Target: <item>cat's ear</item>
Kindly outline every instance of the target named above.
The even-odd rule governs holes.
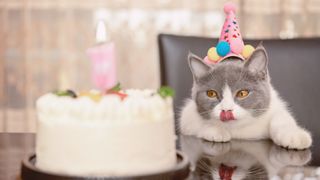
[[[268,58],[267,53],[265,49],[262,44],[262,42],[261,41],[245,64],[245,67],[249,69],[252,72],[258,72],[256,73],[262,72],[263,74],[267,74],[267,72]]]
[[[189,51],[188,58],[189,66],[193,75],[196,80],[205,74],[210,70],[210,66],[209,66],[203,62],[203,60],[199,57],[190,52]]]

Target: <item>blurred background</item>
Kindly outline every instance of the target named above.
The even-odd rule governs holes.
[[[35,101],[40,95],[58,88],[68,88],[78,90],[87,90],[93,87],[90,77],[90,62],[85,51],[96,44],[95,31],[98,21],[105,21],[107,34],[116,45],[118,78],[124,88],[157,88],[160,84],[158,51],[157,44],[157,34],[162,33],[214,37],[218,37],[225,17],[223,11],[224,0],[89,0],[0,0],[0,132],[34,132],[36,126]],[[238,6],[237,17],[243,37],[252,39],[320,37],[320,0],[233,0]],[[212,42],[214,46],[216,42]]]

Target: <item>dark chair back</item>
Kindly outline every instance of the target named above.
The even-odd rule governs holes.
[[[314,38],[312,39],[299,39],[281,40],[277,39],[263,40],[263,44],[268,53],[269,59],[269,70],[273,85],[283,99],[287,101],[294,115],[302,126],[310,130],[315,138],[320,138],[320,105],[320,38]],[[161,34],[158,38],[160,56],[161,78],[161,84],[170,86],[176,90],[176,96],[174,100],[175,110],[176,115],[182,105],[183,105],[184,99],[190,97],[190,92],[192,84],[192,76],[187,63],[187,56],[189,51],[201,57],[205,57],[208,49],[216,45],[218,39],[198,37],[178,36]],[[245,44],[249,44],[256,46],[261,41],[255,40],[245,40]],[[320,143],[320,141],[315,141],[315,143]]]

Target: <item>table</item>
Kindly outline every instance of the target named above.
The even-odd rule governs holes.
[[[189,178],[191,180],[201,180],[222,179],[226,180],[237,179],[270,179],[275,180],[286,179],[301,180],[306,177],[311,178],[314,180],[320,179],[320,169],[317,168],[319,161],[312,159],[318,157],[318,155],[313,156],[312,152],[313,150],[315,153],[319,146],[304,150],[290,150],[277,146],[270,140],[251,141],[237,140],[233,140],[227,143],[218,143],[210,142],[191,136],[181,136],[180,141],[180,147],[188,156],[190,160],[192,172]]]
[[[293,176],[297,177],[302,175],[315,177],[316,179],[320,179],[320,171],[315,167],[320,165],[318,152],[320,147],[318,142],[316,141],[310,150],[299,151],[289,150],[276,146],[270,141],[233,141],[229,143],[217,143],[209,142],[190,136],[181,136],[179,145],[184,152],[188,155],[192,165],[191,167],[193,171],[189,179],[209,179],[216,176],[222,176],[226,178],[231,175],[247,177],[252,176],[262,179],[278,174],[275,178]],[[12,180],[19,179],[21,160],[34,151],[35,143],[35,134],[27,133],[0,133],[0,180]],[[316,174],[318,170],[319,175]]]

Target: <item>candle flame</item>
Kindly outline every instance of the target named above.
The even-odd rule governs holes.
[[[106,28],[105,24],[103,20],[100,20],[98,23],[96,31],[96,42],[98,43],[102,43],[106,41],[107,39]]]

